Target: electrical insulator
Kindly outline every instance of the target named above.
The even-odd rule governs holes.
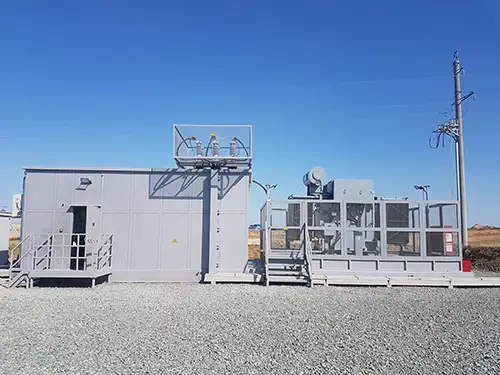
[[[235,141],[231,141],[229,145],[230,149],[230,156],[235,157],[236,155],[236,143]]]
[[[213,156],[220,156],[220,148],[219,143],[216,139],[213,143]]]
[[[197,156],[204,156],[204,148],[201,141],[199,140],[197,140],[196,145],[196,152]]]

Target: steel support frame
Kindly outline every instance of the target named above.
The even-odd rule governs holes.
[[[218,169],[212,169],[210,173],[210,200],[209,204],[210,210],[210,223],[209,246],[209,273],[213,275],[217,273],[219,268],[220,247],[219,242],[219,213],[220,215],[219,206],[219,183],[220,177]]]

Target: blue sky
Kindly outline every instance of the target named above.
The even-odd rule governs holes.
[[[264,183],[278,183],[275,198],[303,192],[302,175],[315,164],[325,168],[330,178],[373,178],[376,193],[381,196],[420,198],[414,184],[431,184],[431,199],[449,199],[454,197],[454,171],[450,146],[431,151],[427,138],[438,122],[445,120],[453,98],[452,55],[458,49],[466,73],[462,80],[463,91],[475,90],[478,100],[466,103],[464,125],[469,223],[500,224],[499,174],[499,150],[500,128],[496,109],[500,104],[498,64],[500,60],[500,6],[494,1],[324,1],[55,1],[8,1],[0,4],[0,34],[2,38],[2,57],[0,61],[0,130],[1,160],[0,206],[11,204],[11,195],[21,191],[23,165],[130,167],[172,167],[172,124],[177,123],[214,124],[253,124],[254,177]],[[256,222],[264,194],[256,187],[252,187],[250,221]]]

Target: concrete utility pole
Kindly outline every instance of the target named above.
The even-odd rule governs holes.
[[[455,145],[457,189],[457,196],[460,206],[461,217],[460,218],[462,237],[462,244],[464,247],[468,245],[466,191],[464,157],[463,130],[462,111],[462,103],[475,94],[471,92],[464,96],[462,96],[460,81],[460,76],[463,71],[458,58],[458,52],[455,51],[453,61],[454,87],[454,97],[455,119],[438,126],[434,133],[438,133],[438,138],[435,149],[438,147],[440,138],[443,134],[449,136],[455,141]]]
[[[458,128],[458,155],[457,157],[458,161],[459,195],[462,230],[462,244],[464,247],[468,245],[467,215],[466,192],[464,158],[463,130],[462,117],[462,109],[461,105],[463,101],[460,83],[460,75],[462,72],[457,51],[454,55],[453,65],[454,81],[455,107],[456,121]]]

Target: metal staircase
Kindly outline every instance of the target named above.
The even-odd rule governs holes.
[[[304,224],[301,235],[302,240],[301,248],[297,250],[288,249],[284,250],[275,250],[268,248],[265,259],[266,265],[266,286],[272,283],[291,284],[305,284],[312,287],[312,254],[307,226]]]
[[[17,259],[14,258],[16,250],[21,248],[21,244],[28,243],[31,241],[31,236],[28,235],[13,248],[9,252],[9,267],[6,280],[5,277],[0,284],[2,286],[8,288],[13,288],[21,286],[28,288],[30,285],[29,273],[25,270],[22,269],[21,264],[24,259],[30,254],[31,254],[31,250],[26,252],[20,257]]]
[[[62,234],[58,233],[49,234],[36,234],[28,236],[19,243],[15,248],[10,251],[8,273],[3,274],[3,280],[1,280],[0,285],[7,288],[13,288],[21,286],[28,288],[33,286],[33,279],[52,278],[80,278],[91,279],[93,287],[96,278],[112,274],[112,266],[113,234],[103,234],[96,238],[81,241],[80,236],[83,240],[85,235],[69,233]],[[19,258],[15,259],[15,251],[24,243],[22,254]],[[72,250],[82,249],[83,254],[70,254]],[[76,244],[73,240],[77,237]]]

